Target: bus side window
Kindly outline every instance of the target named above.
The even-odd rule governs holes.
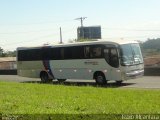
[[[117,67],[115,68],[119,67],[119,62],[117,50],[116,48],[111,48],[110,53],[110,63],[112,67]]]
[[[65,59],[64,58],[64,48],[61,48],[60,50],[61,60]]]
[[[65,47],[64,50],[64,59],[72,59],[72,47]]]
[[[109,55],[109,49],[105,48],[107,49],[104,49],[104,55],[105,59],[107,62],[108,64],[110,62]]]
[[[51,48],[43,48],[42,51],[42,59],[44,60],[48,60],[53,59],[53,54],[51,50]]]
[[[101,47],[94,47],[93,46],[92,51],[91,57],[94,58],[100,58],[102,56],[101,52],[102,54],[101,49],[102,51]]]
[[[81,46],[75,46],[77,47],[72,47],[72,50],[69,52],[72,52],[72,59],[83,59],[84,57],[83,47]]]
[[[86,58],[90,58],[90,47],[89,46],[85,46],[84,49],[84,57]]]
[[[109,48],[105,48],[104,51],[104,56],[107,63],[113,67],[118,68],[119,66],[119,62],[117,49],[116,48],[108,47]]]

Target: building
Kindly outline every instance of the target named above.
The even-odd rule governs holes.
[[[1,57],[0,60],[0,70],[10,70],[17,69],[16,61],[16,57]]]
[[[78,41],[80,39],[101,39],[101,26],[91,26],[87,27],[78,27],[77,30],[77,37]]]

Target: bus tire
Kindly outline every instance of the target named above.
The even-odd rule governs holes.
[[[43,83],[47,83],[51,81],[51,79],[49,79],[49,77],[47,73],[47,72],[42,71],[40,74],[41,82]]]
[[[62,83],[66,81],[66,79],[57,79],[59,83]]]
[[[107,83],[106,79],[103,73],[101,72],[97,72],[96,74],[95,72],[95,77],[94,77],[97,84],[99,85],[103,85]]]
[[[117,85],[121,85],[123,81],[121,79],[120,81],[116,81],[116,83]]]

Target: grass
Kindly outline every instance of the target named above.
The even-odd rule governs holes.
[[[20,83],[4,82],[0,82],[0,113],[5,114],[160,114],[160,90],[142,89],[133,89],[111,88],[107,88],[88,86],[72,86],[60,85],[46,84]]]

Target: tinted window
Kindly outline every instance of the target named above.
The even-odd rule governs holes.
[[[110,49],[106,48],[104,50],[104,55],[105,59],[107,62],[108,64],[110,62],[110,58],[109,60],[110,56]]]
[[[19,50],[18,53],[18,61],[25,61],[34,60],[38,60],[42,59],[42,57],[41,50],[39,49],[33,49],[31,50]]]
[[[47,60],[54,59],[54,55],[55,57],[54,53],[54,49],[52,48],[42,48],[41,52],[42,51],[41,55],[42,53],[42,60]]]
[[[103,46],[101,45],[89,45],[87,46],[78,46],[68,47],[52,48],[46,47],[38,49],[21,50],[18,51],[18,60],[21,61],[28,61],[45,60],[56,60],[73,59],[87,59],[102,58],[103,56],[102,52],[103,50]]]
[[[118,53],[117,48],[113,46],[106,46],[104,50],[104,56],[107,63],[113,67],[117,68],[118,66],[119,68],[119,64]]]
[[[76,46],[78,47],[72,47],[72,59],[84,59],[84,52],[83,51],[84,47],[80,46]]]
[[[60,53],[61,55],[60,60],[63,60],[64,58],[64,48],[62,48],[60,49]]]
[[[117,50],[116,48],[112,48],[111,50],[110,48],[110,65],[113,67],[117,67],[115,68],[119,67],[119,62]]]
[[[102,56],[102,47],[100,46],[92,46],[91,49],[91,58],[101,58]]]
[[[85,58],[89,59],[90,57],[90,50],[91,52],[90,46],[84,46],[84,58]]]
[[[64,48],[64,59],[72,59],[72,48],[71,47],[68,47]]]
[[[101,45],[93,45],[91,46],[84,46],[84,58],[90,59],[91,58],[102,58],[103,56],[102,52],[103,50],[103,46]]]
[[[52,55],[54,55],[54,59],[57,60],[61,59],[61,48],[54,48],[53,50],[54,54]]]

